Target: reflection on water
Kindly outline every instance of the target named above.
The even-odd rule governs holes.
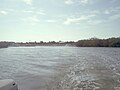
[[[44,90],[48,89],[48,90],[52,89],[57,90],[120,90],[120,48],[87,48],[81,47],[83,48],[71,47],[45,47],[41,46],[43,47],[14,47],[4,49],[0,49],[0,79],[8,78],[12,78],[16,80],[16,81],[19,85],[20,90]]]

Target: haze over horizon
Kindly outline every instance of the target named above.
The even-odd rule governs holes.
[[[120,37],[120,9],[120,0],[1,0],[0,3],[0,41],[13,41],[17,42],[22,41],[24,42],[29,41],[60,41],[58,40],[65,41],[76,41],[82,39],[87,39],[93,37],[101,38]]]

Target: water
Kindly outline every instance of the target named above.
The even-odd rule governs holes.
[[[90,47],[92,48],[84,47],[79,47],[81,48],[75,47],[56,47],[43,46],[39,47],[12,47],[1,49],[0,50],[0,79],[12,78],[13,79],[18,83],[19,89],[20,90],[120,90],[120,48],[96,48]]]

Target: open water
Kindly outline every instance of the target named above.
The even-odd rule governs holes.
[[[120,90],[120,48],[108,48],[102,47],[104,48],[98,47],[70,47],[60,46],[56,47],[50,46],[43,46],[39,47],[12,47],[0,49],[0,79],[9,79],[7,78],[13,79],[16,81],[19,87],[19,90]]]

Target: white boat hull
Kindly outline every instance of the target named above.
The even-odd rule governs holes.
[[[10,79],[6,79],[4,80],[0,80],[0,90],[18,90],[18,86],[17,85],[14,81],[15,80]]]

